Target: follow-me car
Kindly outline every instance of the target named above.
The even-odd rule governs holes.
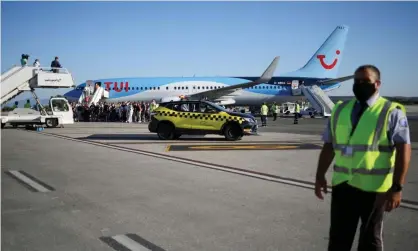
[[[158,133],[158,138],[168,140],[177,139],[182,135],[202,135],[211,134],[224,135],[227,140],[239,140],[245,135],[255,134],[257,131],[257,122],[255,118],[248,114],[233,112],[227,110],[220,106],[208,101],[176,101],[161,103],[151,114],[151,120],[148,127],[150,132]]]

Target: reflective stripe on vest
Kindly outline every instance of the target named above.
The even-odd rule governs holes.
[[[350,138],[349,133],[350,126],[344,123],[350,123],[351,119],[351,114],[355,104],[355,100],[346,101],[336,105],[332,115],[331,128],[333,137],[333,145],[335,153],[335,160],[333,182],[333,186],[342,182],[347,181],[352,185],[360,189],[368,191],[384,192],[388,190],[392,183],[392,177],[394,162],[394,148],[389,145],[389,140],[384,132],[387,128],[387,117],[389,113],[393,108],[400,107],[404,110],[402,106],[391,102],[383,98],[379,98],[375,105],[370,110],[366,110],[361,120],[363,121],[361,126],[359,121],[359,127],[366,127],[368,123],[376,123],[373,133],[373,137],[369,137],[362,135],[361,128],[356,128],[361,132],[356,132]],[[343,149],[347,146],[351,148],[353,153],[352,157],[342,156]],[[363,129],[367,135],[370,128]],[[344,110],[344,117],[340,118]],[[364,140],[364,144],[360,143]]]

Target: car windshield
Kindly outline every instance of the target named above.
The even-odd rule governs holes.
[[[208,101],[206,101],[206,103],[214,107],[218,110],[225,112],[226,112],[228,111],[224,108],[218,105]]]

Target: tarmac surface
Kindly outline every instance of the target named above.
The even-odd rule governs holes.
[[[145,124],[101,123],[78,123],[64,128],[46,129],[40,132],[8,128],[1,130],[2,144],[2,250],[57,250],[61,251],[90,250],[260,250],[310,251],[326,250],[329,224],[330,193],[322,202],[315,197],[312,189],[321,142],[321,135],[326,119],[302,119],[298,125],[293,125],[291,118],[281,118],[273,122],[270,117],[267,128],[260,128],[260,135],[244,137],[240,142],[226,142],[222,136],[189,137],[185,136],[175,141],[160,141],[155,134],[149,133]],[[418,250],[418,172],[417,168],[418,121],[410,120],[413,155],[403,196],[404,200],[401,207],[386,215],[384,232],[385,250]],[[330,169],[327,174],[329,181],[332,174]]]

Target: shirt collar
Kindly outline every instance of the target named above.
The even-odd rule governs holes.
[[[377,101],[379,99],[380,95],[381,94],[377,93],[375,94],[366,101],[368,102],[366,102],[369,107],[373,106]],[[356,102],[359,103],[359,101]]]

